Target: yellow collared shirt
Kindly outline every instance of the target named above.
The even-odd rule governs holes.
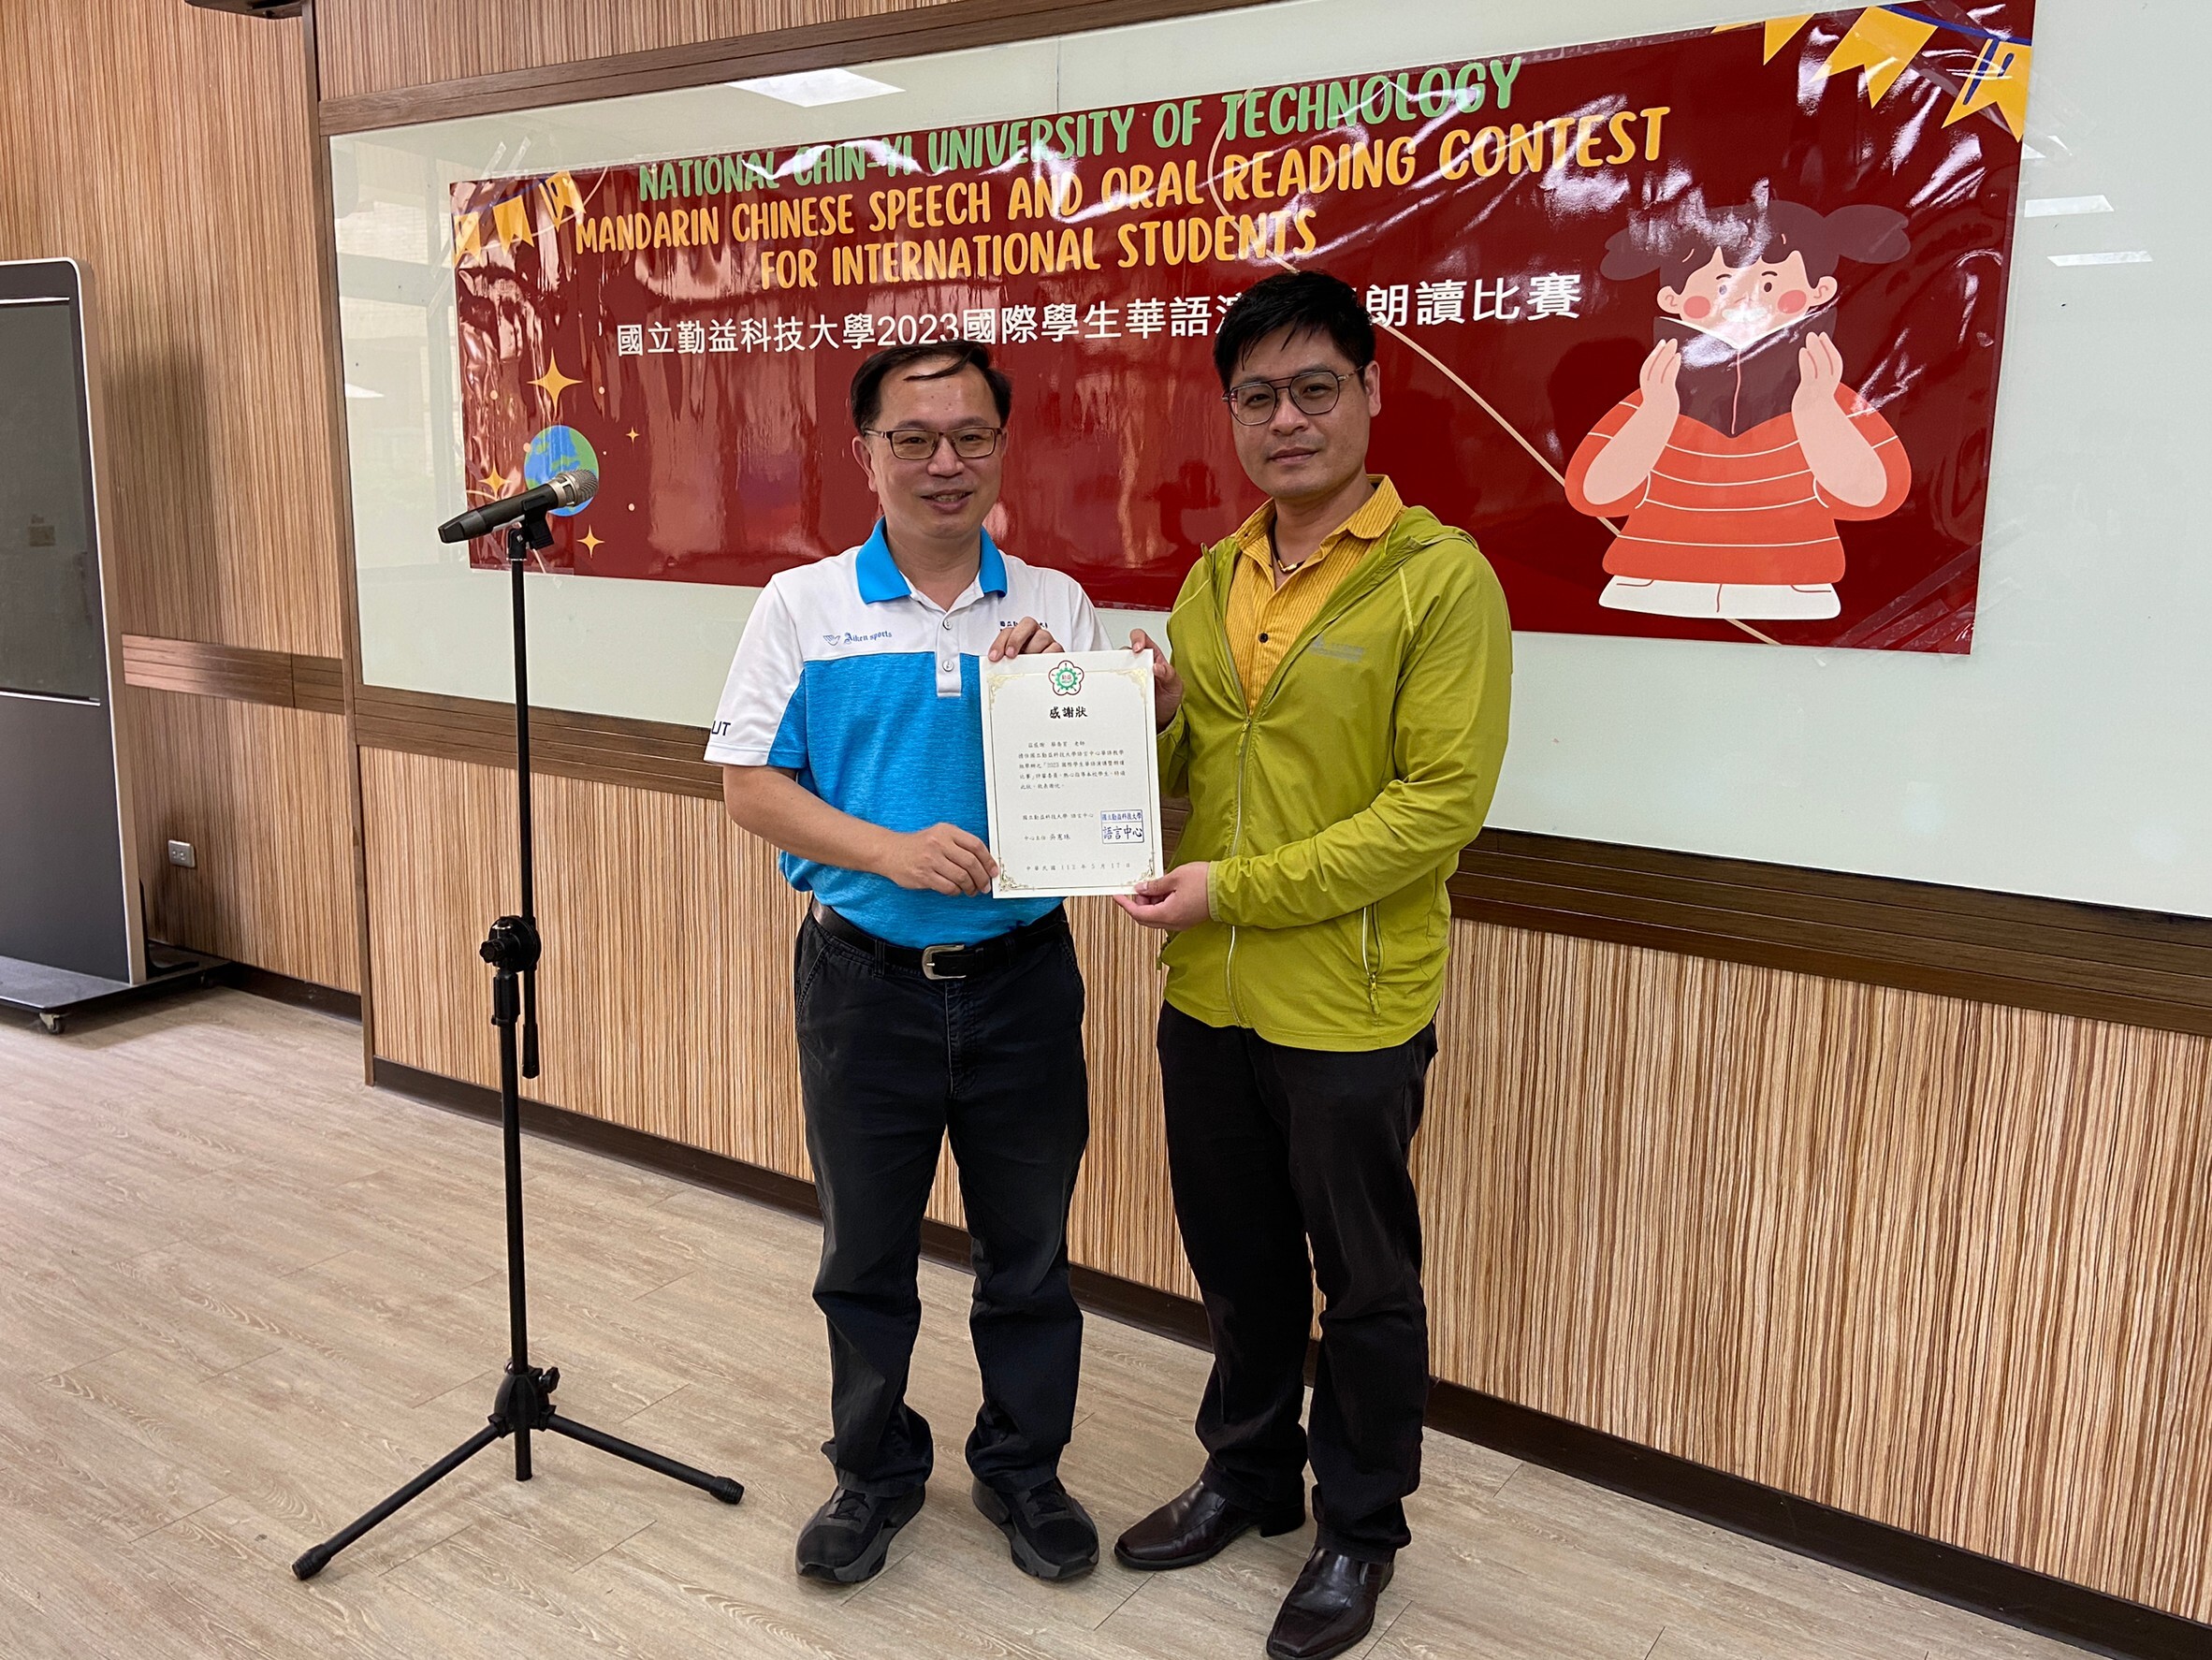
[[[1387,534],[1404,505],[1389,476],[1369,475],[1374,493],[1285,582],[1275,585],[1270,538],[1274,520],[1274,503],[1267,502],[1241,526],[1236,535],[1237,562],[1232,575],[1226,617],[1228,640],[1249,708],[1255,708],[1288,650],[1368,550]]]

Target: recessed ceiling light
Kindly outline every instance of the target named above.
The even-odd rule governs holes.
[[[730,86],[801,107],[823,106],[895,94],[904,90],[841,67],[729,81]]]

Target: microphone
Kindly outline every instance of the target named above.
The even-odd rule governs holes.
[[[546,483],[531,489],[462,513],[439,527],[440,541],[452,544],[481,536],[512,520],[531,515],[580,505],[593,498],[599,486],[598,475],[587,469],[559,472]]]

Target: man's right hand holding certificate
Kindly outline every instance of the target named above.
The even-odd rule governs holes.
[[[1114,902],[1129,916],[1145,925],[1172,932],[1183,930],[1207,919],[1207,865],[1203,861],[1180,866],[1162,874],[1138,882],[1130,896],[1114,896]],[[1164,648],[1141,629],[1130,633],[1131,650],[1152,654],[1156,730],[1166,735],[1182,706],[1185,689]]]
[[[1165,733],[1181,706],[1184,695],[1183,682],[1175,671],[1163,646],[1154,641],[1145,631],[1139,629],[1130,633],[1130,650],[1141,653],[1150,652],[1153,660],[1153,689],[1156,730]]]

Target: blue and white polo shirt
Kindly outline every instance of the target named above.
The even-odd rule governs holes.
[[[881,521],[866,543],[837,557],[774,575],[750,615],[724,689],[706,757],[710,764],[788,767],[807,790],[852,817],[905,834],[947,822],[984,838],[988,833],[982,766],[979,663],[1002,627],[1031,616],[1044,624],[1067,650],[1104,650],[1110,645],[1084,592],[1070,575],[1007,557],[984,531],[978,576],[947,612],[910,587],[891,554]],[[878,938],[907,947],[977,943],[1050,913],[1057,899],[1001,900],[907,890],[881,877],[784,854],[779,865],[787,880]]]

